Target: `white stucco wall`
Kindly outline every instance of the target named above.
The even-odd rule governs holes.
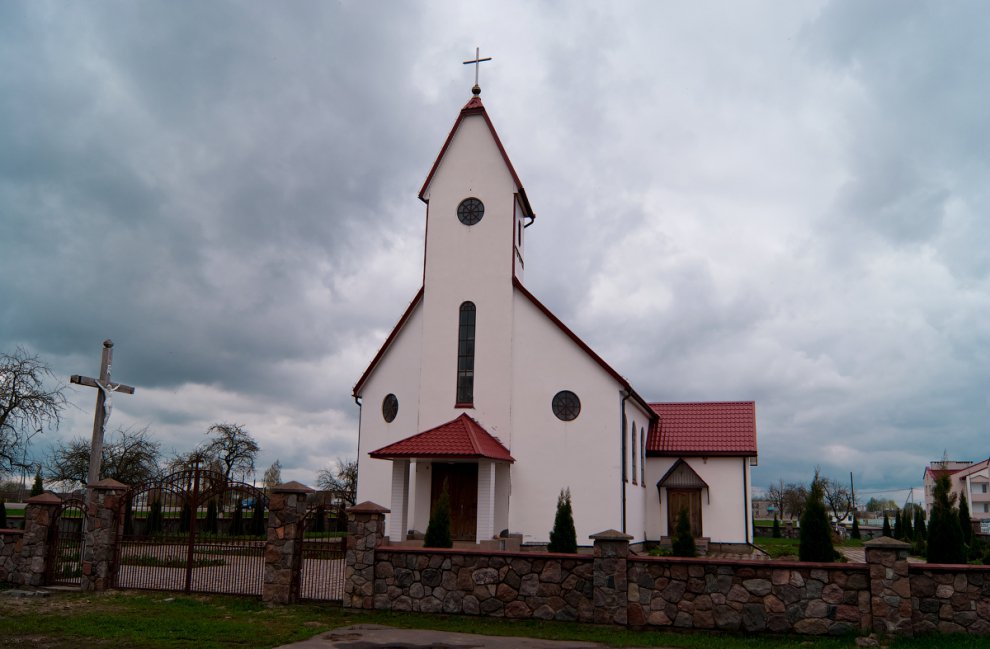
[[[709,485],[709,490],[702,490],[702,534],[714,542],[735,543],[745,543],[751,541],[752,516],[749,498],[752,494],[749,458],[737,457],[683,457],[693,470]],[[659,502],[659,494],[656,484],[679,458],[673,457],[651,457],[647,459],[646,519],[647,537],[652,541],[671,534],[667,527],[667,504],[666,489],[663,493],[663,500]]]
[[[410,316],[364,385],[360,395],[362,399],[361,416],[359,431],[357,502],[371,501],[387,507],[391,506],[392,461],[368,458],[368,453],[420,431],[419,414],[420,346],[422,323],[422,305],[419,305]],[[399,403],[397,416],[391,423],[385,422],[382,412],[382,401],[388,393],[395,393]]]

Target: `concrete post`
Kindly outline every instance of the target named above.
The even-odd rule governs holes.
[[[43,585],[48,568],[48,563],[50,559],[49,544],[51,537],[51,529],[58,509],[62,502],[59,497],[51,493],[44,493],[26,500],[23,543],[19,568],[16,582],[21,585],[38,587]]]
[[[593,592],[594,622],[601,624],[613,624],[626,625],[628,620],[628,607],[627,560],[629,553],[629,542],[633,537],[618,531],[612,529],[590,536],[594,543],[593,578]]]
[[[80,581],[81,590],[85,592],[104,591],[112,586],[117,566],[112,565],[118,538],[118,516],[123,504],[122,500],[128,487],[114,479],[105,479],[88,486],[85,524],[84,522],[81,556],[82,575]]]
[[[292,604],[299,598],[304,530],[303,525],[306,510],[306,494],[314,492],[311,488],[294,481],[271,488],[269,502],[269,514],[265,552],[265,562],[262,598],[264,602],[278,604]]]
[[[875,632],[911,635],[913,631],[912,620],[912,607],[909,568],[907,559],[911,544],[882,536],[877,539],[864,543],[866,561],[869,566],[872,625]]]
[[[391,511],[368,500],[347,509],[348,517],[348,532],[343,605],[345,608],[370,609],[374,608],[374,575],[375,549],[382,544],[384,537],[384,516]]]

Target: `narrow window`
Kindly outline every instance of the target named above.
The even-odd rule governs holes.
[[[522,223],[520,219],[518,222],[517,220],[517,246],[521,246],[522,230]]]
[[[646,486],[645,477],[645,457],[646,437],[644,428],[641,427],[640,432],[640,453],[641,465],[640,463],[641,471],[641,484],[644,488]]]
[[[471,302],[465,302],[460,306],[458,344],[458,358],[456,404],[461,405],[473,405],[473,400],[474,359],[475,353],[475,333],[476,311],[475,305]]]
[[[632,478],[632,482],[634,485],[638,484],[637,473],[637,459],[638,451],[637,434],[635,421],[633,420],[631,432],[631,446]]]
[[[627,453],[627,438],[626,417],[624,412],[622,418],[621,441],[621,461],[622,467],[621,467],[623,479],[624,482],[628,482]]]

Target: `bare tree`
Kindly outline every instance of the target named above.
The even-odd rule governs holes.
[[[266,490],[270,490],[271,488],[282,484],[281,475],[281,469],[282,465],[277,458],[268,469],[267,468],[264,474],[263,483]]]
[[[48,365],[19,346],[12,354],[0,353],[0,474],[16,468],[26,468],[26,450],[32,437],[47,428],[57,428],[61,420],[60,413],[65,404],[64,385],[57,383],[55,376]],[[54,382],[54,387],[50,386],[48,382]]]
[[[804,484],[788,483],[784,488],[784,509],[791,518],[800,518],[804,511],[808,496],[808,489]]]
[[[102,449],[101,478],[111,478],[127,485],[137,485],[160,474],[161,444],[150,437],[148,427],[141,429],[118,429],[106,439]],[[45,473],[49,480],[73,485],[84,484],[87,480],[91,448],[89,439],[75,438],[66,442],[60,442],[53,448],[45,465]]]
[[[771,484],[767,489],[766,496],[773,506],[774,506],[777,518],[781,519],[784,517],[785,509],[785,493],[784,484],[781,479],[777,484]]]
[[[212,425],[206,434],[214,437],[203,447],[202,452],[206,459],[218,461],[225,480],[230,481],[236,471],[245,474],[255,471],[255,460],[260,450],[260,446],[243,426],[236,424],[221,423]]]
[[[335,498],[346,504],[355,504],[358,469],[357,459],[347,460],[337,457],[335,468],[327,468],[320,471],[317,480],[318,486],[323,490],[333,493]]]
[[[838,481],[831,478],[823,477],[820,481],[823,491],[824,502],[831,512],[837,521],[844,519],[852,510],[852,500],[850,488],[846,485]]]

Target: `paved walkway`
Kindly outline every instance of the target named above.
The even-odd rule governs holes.
[[[305,641],[282,646],[276,649],[607,649],[605,644],[578,641],[554,641],[516,637],[488,636],[427,630],[399,629],[380,625],[360,624],[336,629]]]
[[[847,558],[849,563],[865,563],[865,548],[853,548],[841,547],[837,549]],[[908,563],[917,564],[925,563],[923,558],[912,556],[908,556]]]

